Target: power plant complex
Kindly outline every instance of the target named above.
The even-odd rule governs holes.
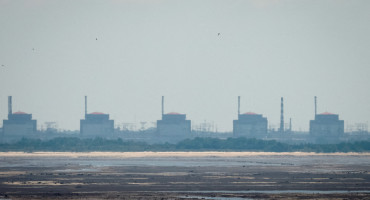
[[[267,137],[268,131],[268,123],[267,118],[263,117],[262,114],[257,114],[252,112],[248,112],[241,114],[240,113],[240,95],[238,98],[238,119],[233,121],[233,136],[237,137],[256,138],[260,139],[263,138]]]
[[[109,118],[109,114],[105,114],[100,112],[93,112],[89,114],[87,112],[87,96],[85,96],[85,119],[80,120],[80,133],[81,137],[89,137],[87,138],[94,137],[111,137],[114,132],[114,120],[110,120]]]
[[[344,120],[339,120],[339,115],[327,112],[317,114],[317,97],[314,98],[315,108],[314,119],[309,121],[309,133],[293,132],[291,128],[291,118],[289,121],[289,128],[285,129],[284,116],[284,99],[281,97],[280,127],[276,130],[268,128],[268,119],[262,115],[252,112],[240,113],[240,95],[238,99],[237,119],[233,120],[233,129],[232,133],[225,133],[221,134],[213,131],[206,131],[192,130],[191,120],[187,119],[185,114],[174,112],[164,113],[164,96],[162,96],[162,108],[161,119],[156,121],[156,128],[137,131],[122,130],[115,128],[114,120],[109,118],[109,114],[98,112],[87,113],[87,96],[85,96],[85,118],[80,120],[80,128],[79,133],[66,135],[62,133],[45,133],[37,130],[37,121],[32,118],[32,114],[28,114],[20,111],[16,112],[12,112],[12,97],[8,96],[8,119],[3,120],[3,126],[0,130],[0,142],[14,142],[24,138],[30,138],[49,139],[57,137],[70,136],[85,138],[94,138],[98,137],[111,139],[118,138],[135,141],[156,142],[178,142],[185,139],[199,137],[214,137],[218,138],[239,137],[273,140],[290,143],[335,143],[347,141],[370,139],[368,131],[366,130],[356,134],[348,134],[344,132]]]
[[[181,114],[176,112],[172,112],[165,114],[164,113],[164,96],[162,96],[162,118],[161,120],[157,120],[157,132],[158,136],[162,138],[166,138],[172,141],[180,141],[189,137],[191,133],[191,122],[190,120],[186,120],[186,114]]]
[[[25,137],[35,137],[35,135],[37,131],[37,121],[32,119],[32,114],[28,114],[24,112],[20,111],[14,112],[13,114],[12,107],[12,98],[10,95],[8,98],[8,119],[3,121],[2,136],[3,138],[14,139]]]

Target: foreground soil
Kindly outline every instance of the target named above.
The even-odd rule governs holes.
[[[189,156],[184,157],[173,155],[165,157],[157,156],[134,158],[130,157],[88,156],[38,156],[33,155],[0,155],[0,199],[203,199],[327,199],[370,199],[370,177],[368,155],[350,155],[349,164],[344,160],[347,156],[309,155],[303,158],[296,155],[287,155],[251,156],[209,156],[205,155],[193,157]],[[358,156],[357,160],[352,156]]]

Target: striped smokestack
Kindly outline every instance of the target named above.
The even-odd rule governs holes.
[[[281,110],[280,123],[280,127],[279,131],[282,132],[284,132],[284,108],[283,97],[281,97]]]

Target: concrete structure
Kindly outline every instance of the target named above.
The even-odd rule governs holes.
[[[314,120],[310,120],[310,124],[309,131],[311,139],[316,143],[334,143],[339,141],[344,134],[344,122],[343,120],[339,120],[339,115],[327,112],[319,114],[316,115]]]
[[[243,114],[240,114],[240,95],[238,98],[238,118],[237,120],[233,120],[233,136],[236,137],[258,138],[263,138],[267,136],[268,127],[268,123],[267,118],[263,117],[262,114],[257,114],[252,112],[248,112]]]
[[[28,114],[20,111],[12,113],[12,98],[10,95],[8,98],[8,120],[3,120],[3,136],[9,138],[17,137],[16,138],[26,137],[36,133],[37,129],[37,122],[36,120],[32,120],[32,114]]]
[[[317,114],[317,98],[315,95],[314,100],[314,104],[315,108],[314,113],[315,117]]]
[[[15,112],[9,115],[8,116],[8,120],[3,120],[3,132],[5,137],[9,137],[8,136],[12,137],[16,136],[17,137],[25,137],[31,134],[37,133],[36,132],[37,122],[36,120],[32,120],[32,114],[28,114],[20,111],[19,112]]]
[[[94,113],[87,114],[85,115],[85,119],[80,120],[80,132],[82,137],[101,137],[105,138],[111,136],[114,132],[114,120],[110,120],[109,118],[109,114],[106,114],[98,112],[92,112]]]
[[[161,120],[157,120],[157,129],[158,135],[162,138],[170,140],[180,140],[185,138],[190,137],[191,129],[191,122],[190,120],[186,120],[186,114],[182,114],[174,112],[170,112],[172,113],[164,114],[163,113],[162,118]]]
[[[284,108],[283,97],[281,97],[281,110],[280,119],[280,123],[279,132],[283,133],[285,131],[284,124]]]
[[[164,98],[162,95],[162,118],[161,120],[157,120],[157,133],[160,138],[160,140],[171,141],[179,141],[190,137],[191,131],[191,122],[190,120],[186,120],[186,114],[182,114],[174,112],[164,114]]]
[[[262,114],[258,114],[251,112],[246,112],[248,113],[241,114],[239,115],[237,120],[233,120],[233,133],[234,137],[238,137],[257,138],[263,138],[267,136],[268,123],[267,118],[263,117]]]
[[[100,112],[92,112],[94,113],[87,114],[87,98],[85,95],[85,119],[80,120],[80,131],[81,137],[98,137],[109,138],[114,132],[114,120],[110,120],[109,118],[109,114],[105,114]]]

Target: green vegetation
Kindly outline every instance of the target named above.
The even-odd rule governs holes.
[[[165,144],[149,144],[142,142],[123,141],[122,139],[112,140],[99,138],[91,139],[81,139],[72,137],[70,138],[57,138],[46,141],[31,139],[23,139],[16,143],[10,144],[0,144],[0,151],[23,151],[27,152],[42,151],[58,151],[63,152],[67,151],[76,152],[101,151],[114,151],[123,152],[146,151],[251,151],[274,152],[293,152],[297,151],[306,152],[370,152],[370,141],[363,141],[350,143],[328,144],[305,144],[293,145],[277,142],[273,140],[264,140],[240,138],[229,138],[225,140],[213,138],[203,138],[187,139],[175,144],[163,143]]]

